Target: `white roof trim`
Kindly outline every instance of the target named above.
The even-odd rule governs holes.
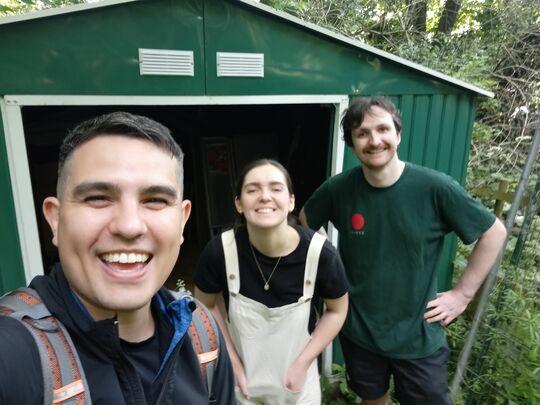
[[[314,31],[326,36],[348,44],[386,59],[408,67],[443,81],[469,90],[490,98],[494,98],[494,93],[450,76],[405,59],[350,38],[330,30],[302,20],[284,12],[276,10],[270,7],[251,0],[233,0],[238,2],[283,19],[295,24]],[[16,22],[80,11],[119,4],[133,2],[142,0],[105,0],[94,3],[88,3],[38,11],[24,14],[5,17],[0,18],[0,25]]]
[[[332,104],[339,103],[348,105],[348,95],[344,94],[294,95],[283,94],[283,95],[225,96],[145,96],[123,95],[115,96],[93,95],[7,95],[3,96],[6,106],[89,106],[112,105],[152,105],[156,106],[167,105],[258,105],[281,104]]]

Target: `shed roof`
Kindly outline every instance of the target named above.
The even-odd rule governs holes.
[[[400,57],[350,38],[327,29],[305,21],[284,12],[276,10],[270,7],[251,0],[230,0],[230,1],[245,5],[263,13],[270,14],[287,21],[303,29],[315,32],[331,39],[351,46],[419,72],[425,75],[455,86],[462,88],[487,97],[494,97],[494,93],[479,87]],[[56,15],[72,13],[126,3],[138,2],[147,0],[104,0],[102,1],[73,5],[57,8],[36,11],[28,13],[0,18],[0,25],[32,20]]]

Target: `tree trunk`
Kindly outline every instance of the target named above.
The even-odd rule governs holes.
[[[407,0],[408,6],[408,15],[410,24],[412,29],[416,32],[425,32],[426,30],[427,1],[428,0]]]
[[[445,4],[438,26],[438,32],[443,33],[447,33],[451,32],[456,21],[458,16],[459,11],[461,7],[461,0],[446,0]]]

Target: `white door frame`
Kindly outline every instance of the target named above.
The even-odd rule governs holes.
[[[169,105],[259,105],[282,104],[333,104],[336,112],[333,127],[331,175],[339,173],[343,167],[344,147],[339,121],[343,112],[348,106],[349,100],[348,95],[286,95],[264,96],[92,96],[36,95],[7,95],[0,98],[0,105],[3,121],[12,191],[25,276],[27,284],[34,276],[44,274],[42,263],[37,221],[35,214],[33,196],[21,109],[25,106],[85,106],[108,105],[146,105],[150,106]],[[337,232],[330,228],[328,237],[336,246]]]

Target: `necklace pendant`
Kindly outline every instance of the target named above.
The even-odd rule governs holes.
[[[270,288],[268,283],[265,283],[263,288],[264,288],[265,291],[268,291],[269,289]]]

